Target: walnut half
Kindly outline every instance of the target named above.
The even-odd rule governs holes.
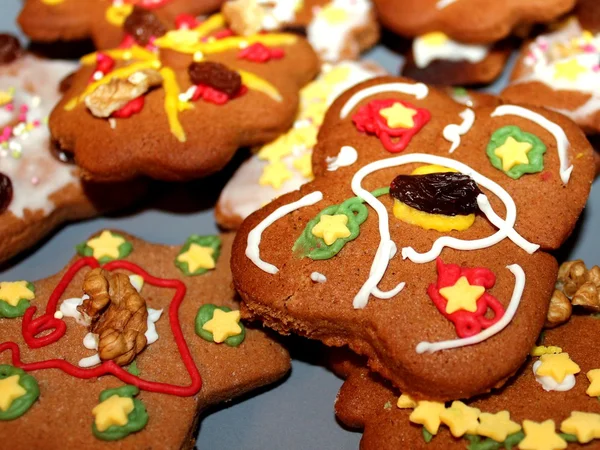
[[[559,290],[555,290],[551,299],[546,321],[545,328],[553,328],[566,322],[570,319],[572,312],[572,305],[568,298]]]

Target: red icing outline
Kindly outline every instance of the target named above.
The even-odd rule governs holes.
[[[477,301],[477,310],[473,312],[461,310],[450,314],[446,313],[447,300],[439,292],[441,288],[452,286],[464,275],[470,284],[483,287],[487,290],[495,285],[496,277],[489,269],[480,267],[472,268],[462,268],[455,264],[444,264],[440,257],[436,259],[436,266],[438,277],[437,282],[428,286],[427,293],[441,314],[455,324],[457,335],[461,338],[466,338],[480,333],[482,329],[488,328],[500,320],[505,313],[505,309],[497,299],[486,291]],[[491,320],[485,317],[489,307],[493,311],[494,316]]]
[[[170,326],[182,360],[191,379],[191,384],[187,386],[181,386],[165,383],[148,381],[133,375],[112,361],[107,361],[91,369],[81,368],[60,359],[54,359],[29,363],[24,363],[20,358],[20,348],[15,342],[5,342],[0,344],[0,353],[9,350],[12,354],[12,364],[16,367],[29,371],[52,369],[58,369],[72,376],[83,379],[96,378],[105,375],[113,375],[123,382],[136,386],[140,389],[153,392],[179,396],[191,396],[197,393],[202,387],[202,379],[185,340],[178,317],[179,308],[186,294],[186,286],[182,281],[174,279],[163,279],[152,276],[139,266],[127,261],[117,260],[105,264],[103,268],[109,271],[122,269],[142,276],[146,283],[154,286],[175,289],[175,293],[169,307],[169,318]],[[30,348],[41,348],[56,342],[65,334],[66,328],[64,321],[54,318],[59,299],[78,272],[85,267],[96,268],[101,266],[93,257],[86,257],[78,260],[67,270],[49,298],[45,314],[33,320],[37,308],[33,305],[27,309],[23,318],[22,334],[25,341]],[[48,335],[37,337],[41,332],[52,330]]]
[[[120,109],[112,113],[110,117],[117,118],[128,118],[135,114],[139,113],[143,108],[145,104],[145,97],[146,96],[142,95],[134,99],[129,102],[124,106]]]
[[[244,95],[248,92],[248,88],[246,86],[242,85],[238,92],[234,96],[230,97],[225,93],[221,91],[215,89],[207,85],[197,85],[193,95],[191,99],[193,101],[197,101],[200,99],[218,105],[223,105],[227,103],[231,100],[240,97]]]
[[[258,63],[265,63],[273,59],[282,59],[285,55],[285,50],[278,48],[271,48],[259,42],[251,45],[239,51],[238,58]]]
[[[393,153],[397,153],[403,151],[408,145],[415,134],[419,132],[424,125],[429,122],[431,115],[427,109],[417,107],[406,101],[395,99],[385,99],[381,100],[374,100],[363,106],[359,110],[352,118],[355,125],[358,130],[370,134],[375,134],[380,140],[386,150]],[[414,124],[413,128],[392,128],[387,125],[387,119],[380,114],[380,110],[390,107],[395,103],[399,103],[418,112],[413,116]],[[394,143],[393,139],[397,139]]]

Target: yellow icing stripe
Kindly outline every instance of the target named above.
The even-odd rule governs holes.
[[[105,54],[116,60],[123,60],[125,61],[133,59],[144,61],[149,61],[158,59],[156,54],[139,46],[136,45],[128,49],[115,49],[102,51],[101,53]],[[81,64],[86,65],[91,65],[96,64],[98,52],[94,52],[83,56],[80,60]]]
[[[114,79],[124,79],[135,73],[149,68],[158,69],[162,66],[159,60],[155,60],[153,61],[146,61],[134,63],[130,65],[113,71],[109,73],[99,80],[89,84],[82,94],[70,100],[65,106],[65,110],[70,111],[76,107],[78,103],[82,102],[85,98],[93,92],[100,86],[108,83]]]
[[[163,78],[163,86],[165,93],[165,109],[171,131],[180,142],[186,142],[186,134],[179,120],[178,114],[179,110],[179,99],[180,89],[174,72],[171,68],[165,67],[160,70],[160,72]]]
[[[254,74],[245,71],[239,70],[238,72],[242,79],[242,83],[249,88],[263,93],[267,95],[276,101],[280,102],[283,100],[281,95],[277,89],[271,84],[267,81],[261,78]]]
[[[176,51],[182,53],[192,54],[198,52],[205,54],[211,54],[224,52],[230,50],[237,50],[256,43],[261,43],[267,46],[272,46],[293,45],[297,40],[296,35],[281,33],[273,33],[271,34],[260,34],[247,37],[230,37],[210,42],[199,42],[192,45],[188,42],[182,44],[175,39],[170,39],[165,36],[155,41],[155,45],[164,48],[168,48]]]
[[[223,14],[215,14],[210,17],[202,23],[193,29],[196,32],[202,37],[204,37],[217,30],[226,26],[226,23]]]

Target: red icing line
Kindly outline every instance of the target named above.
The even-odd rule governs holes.
[[[233,97],[229,97],[227,94],[223,92],[206,85],[197,85],[191,100],[196,101],[202,99],[208,102],[218,105],[223,105],[229,102],[229,100],[237,98],[247,93],[248,89],[247,87],[242,85],[239,91]]]
[[[104,265],[104,269],[109,271],[121,269],[140,275],[149,284],[159,287],[175,289],[175,294],[169,307],[169,318],[170,326],[182,360],[191,379],[191,385],[183,386],[149,381],[133,375],[111,361],[107,361],[93,368],[81,368],[61,359],[54,359],[30,363],[24,363],[20,358],[20,350],[16,342],[5,342],[0,344],[0,353],[9,350],[12,354],[12,364],[26,371],[53,369],[58,369],[70,375],[83,379],[96,378],[105,375],[113,375],[125,383],[134,385],[143,390],[178,396],[191,396],[197,393],[202,387],[202,379],[185,340],[178,317],[179,308],[186,294],[186,285],[179,280],[158,278],[151,275],[137,265],[127,261],[116,260]],[[45,314],[36,319],[32,319],[37,308],[33,306],[27,309],[23,319],[22,335],[28,346],[32,348],[39,348],[57,342],[65,334],[66,326],[64,322],[54,318],[58,302],[68,286],[79,271],[85,267],[95,268],[100,266],[94,258],[86,257],[78,260],[67,270],[49,298]],[[35,337],[38,333],[53,329],[50,334],[40,337]],[[61,327],[57,322],[63,322]]]
[[[136,42],[133,36],[129,34],[125,34],[121,43],[120,44],[118,48],[123,49],[127,49],[133,47],[136,43]]]
[[[430,284],[427,290],[429,296],[441,314],[455,324],[457,334],[461,339],[478,334],[483,329],[489,328],[503,317],[505,310],[501,303],[486,291],[477,301],[477,310],[473,312],[461,310],[450,314],[446,313],[447,300],[438,292],[441,288],[452,286],[464,275],[470,284],[490,289],[495,285],[496,278],[493,272],[486,268],[462,268],[455,264],[445,264],[439,257],[436,261],[438,276],[436,284]],[[493,318],[489,319],[484,316],[490,308],[493,313]]]
[[[143,108],[145,103],[145,99],[144,95],[142,95],[134,99],[129,102],[124,106],[120,109],[112,113],[110,117],[119,118],[128,118],[135,114],[139,113]]]
[[[423,108],[416,107],[410,103],[405,101],[394,99],[386,99],[382,100],[375,100],[370,102],[359,109],[352,119],[358,131],[374,134],[378,137],[386,150],[393,153],[401,152],[406,148],[415,134],[419,132],[424,125],[429,122],[431,115],[429,111]],[[399,103],[418,112],[413,116],[414,126],[411,128],[392,128],[387,125],[387,119],[380,114],[380,110],[393,106],[395,103]]]
[[[255,43],[241,50],[238,54],[238,59],[245,59],[254,62],[261,63],[265,63],[273,59],[282,59],[285,55],[285,50],[277,48],[272,48],[268,47],[261,43]]]
[[[95,82],[94,76],[98,71],[104,75],[109,73],[113,70],[116,63],[114,59],[108,55],[99,51],[96,56],[96,66],[90,78],[90,83]]]
[[[183,28],[190,29],[194,28],[198,26],[200,22],[193,15],[185,14],[180,14],[175,18],[175,23],[176,29],[181,29]]]

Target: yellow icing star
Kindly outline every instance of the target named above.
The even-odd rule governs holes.
[[[269,164],[263,169],[263,172],[259,180],[259,184],[264,186],[269,185],[276,189],[280,189],[284,182],[292,178],[292,173],[284,163],[280,161],[276,161]]]
[[[322,238],[327,245],[332,245],[337,239],[349,237],[351,233],[347,226],[348,221],[348,217],[344,214],[330,215],[325,214],[321,215],[319,223],[315,225],[311,231],[314,236]]]
[[[262,147],[258,154],[259,159],[264,160],[271,162],[275,162],[288,155],[292,153],[292,146],[288,144],[288,139],[287,135],[281,135],[280,137],[268,144]]]
[[[531,356],[535,356],[537,357],[541,356],[545,354],[555,354],[562,353],[562,348],[557,346],[535,346],[530,353]]]
[[[586,394],[592,397],[596,397],[600,396],[600,369],[594,369],[587,372],[586,376],[590,382],[590,386],[586,389]]]
[[[555,424],[553,420],[547,420],[541,423],[525,420],[523,423],[523,429],[526,437],[519,443],[518,448],[522,450],[557,450],[567,448],[567,442],[555,432]]]
[[[350,67],[346,66],[336,66],[329,71],[324,74],[323,79],[326,85],[330,88],[334,87],[335,85],[346,81],[350,75],[351,71]]]
[[[216,265],[213,256],[215,250],[211,247],[207,247],[199,245],[195,243],[191,243],[191,244],[187,251],[177,256],[177,261],[188,264],[188,272],[193,273],[200,269],[214,269]]]
[[[465,276],[461,276],[455,284],[455,285],[439,289],[439,294],[447,300],[446,313],[450,314],[459,310],[463,310],[471,312],[475,312],[477,309],[477,300],[482,296],[485,291],[485,288],[481,286],[474,286],[470,284]]]
[[[21,397],[27,393],[27,390],[19,384],[20,375],[16,374],[0,380],[0,411],[7,411],[15,400]]]
[[[240,312],[239,310],[227,312],[215,308],[213,318],[204,324],[202,328],[203,329],[212,333],[214,342],[219,343],[223,343],[227,338],[238,335],[243,331],[239,325],[240,317]]]
[[[579,77],[579,75],[588,71],[586,67],[580,64],[576,58],[571,58],[565,61],[560,61],[555,64],[555,68],[554,79],[557,80],[561,79],[565,79],[571,82],[575,82]]]
[[[460,437],[467,433],[472,434],[476,433],[477,428],[479,424],[478,419],[481,412],[479,409],[467,406],[467,405],[460,401],[454,401],[450,407],[441,412],[439,417],[441,422],[448,426],[451,432],[454,437]]]
[[[391,128],[410,128],[414,127],[414,121],[413,117],[417,114],[417,111],[406,107],[401,103],[397,102],[390,107],[380,110],[380,115],[386,119],[387,125]]]
[[[441,46],[448,42],[449,40],[448,36],[441,32],[431,32],[421,36],[420,40],[428,46]]]
[[[93,249],[93,257],[98,260],[104,257],[108,257],[116,260],[119,256],[119,246],[126,242],[124,238],[113,235],[109,230],[104,230],[100,235],[87,241],[87,246]]]
[[[154,40],[154,43],[157,47],[175,49],[182,53],[189,53],[194,54],[196,45],[200,42],[202,36],[197,30],[181,28],[183,29],[169,31],[164,35]]]
[[[418,403],[414,401],[410,396],[406,394],[402,394],[398,399],[397,403],[397,407],[403,409],[411,409],[416,407]]]
[[[3,106],[13,101],[13,95],[14,94],[9,91],[0,90],[0,106]]]
[[[312,152],[306,152],[301,156],[294,160],[293,165],[300,173],[303,177],[309,180],[313,178],[312,165]]]
[[[332,25],[341,24],[348,20],[348,15],[346,10],[342,8],[337,6],[333,6],[333,4],[329,4],[321,9],[320,16],[327,22]]]
[[[410,421],[424,426],[427,431],[433,435],[437,434],[439,427],[441,423],[440,416],[445,409],[445,405],[439,402],[425,401],[418,401],[417,406],[409,416]]]
[[[600,438],[600,414],[572,411],[570,417],[563,421],[560,428],[562,432],[575,435],[580,443],[584,444],[590,442],[591,440]]]
[[[533,148],[532,144],[525,142],[520,142],[516,140],[510,135],[506,140],[503,145],[495,149],[494,154],[502,160],[502,169],[506,172],[516,165],[521,164],[528,164],[529,160],[527,154]]]
[[[495,414],[487,413],[481,413],[479,417],[480,424],[478,426],[475,434],[482,436],[488,437],[498,442],[503,442],[506,440],[507,436],[515,433],[521,430],[521,425],[509,419],[511,414],[507,411],[501,411]]]
[[[297,127],[291,130],[288,134],[288,138],[290,142],[291,146],[297,145],[302,146],[306,148],[311,148],[315,146],[317,141],[318,129],[315,125],[310,125],[308,126],[303,126]]]
[[[541,364],[537,369],[535,373],[539,376],[550,376],[558,383],[562,383],[567,375],[572,374],[576,374],[580,372],[580,367],[575,362],[571,360],[568,353],[560,353],[558,354],[548,354],[542,355],[540,359]]]
[[[106,430],[111,426],[125,426],[128,422],[128,416],[134,409],[134,403],[131,397],[121,397],[117,395],[113,395],[93,408],[92,413],[95,417],[95,424],[97,429],[101,432]]]
[[[27,281],[18,281],[14,282],[0,282],[0,300],[2,300],[14,307],[16,307],[21,299],[32,300],[35,296],[34,292],[33,292],[27,287],[28,283]]]

